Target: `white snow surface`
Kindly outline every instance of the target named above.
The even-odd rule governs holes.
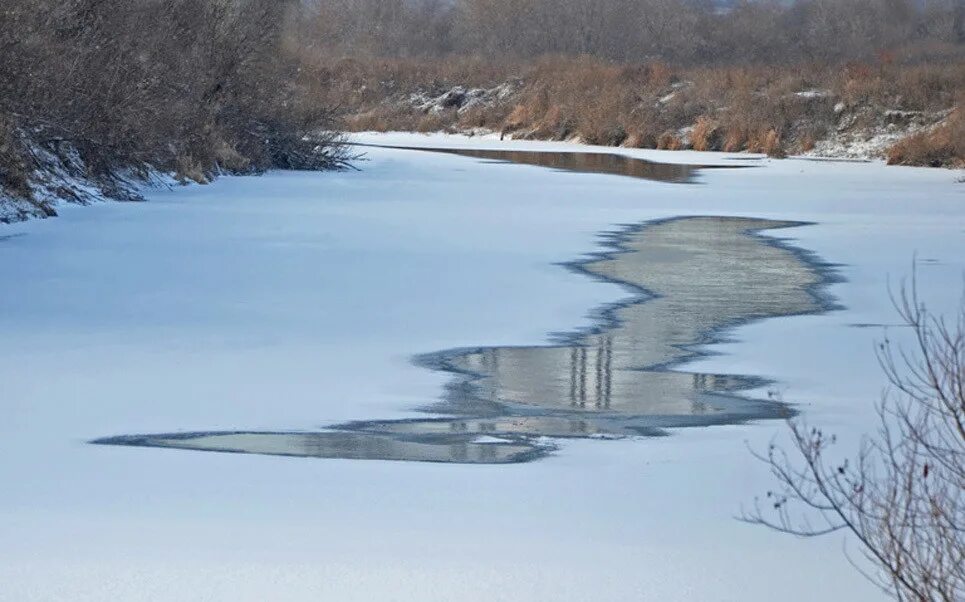
[[[615,176],[568,173],[441,154],[372,148],[360,171],[225,177],[210,185],[145,192],[150,201],[64,208],[60,218],[0,227],[0,484],[0,600],[345,601],[878,600],[883,596],[843,559],[843,535],[802,541],[734,521],[740,507],[771,486],[767,471],[750,458],[747,445],[760,449],[785,429],[779,422],[679,430],[665,438],[564,441],[554,457],[525,465],[483,466],[301,459],[87,445],[88,439],[119,434],[242,429],[311,429],[343,420],[405,418],[438,398],[448,377],[410,364],[412,354],[464,346],[542,343],[552,333],[588,324],[590,310],[628,295],[556,265],[599,248],[598,234],[622,224],[678,215],[736,215],[816,222],[776,234],[841,266],[844,281],[829,290],[846,309],[823,315],[769,320],[734,329],[730,341],[686,369],[763,376],[774,379],[785,400],[852,446],[875,425],[872,405],[884,385],[872,352],[884,330],[850,325],[896,322],[885,288],[908,273],[917,252],[921,294],[936,311],[952,311],[960,298],[965,267],[965,187],[951,171],[795,160],[733,160],[721,154],[594,149],[662,160],[758,166],[752,169],[704,171],[696,184],[665,184]],[[370,134],[356,139],[377,144],[581,150],[573,145],[435,136]]]

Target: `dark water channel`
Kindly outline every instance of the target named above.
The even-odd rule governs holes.
[[[119,436],[93,442],[104,444],[311,457],[471,463],[509,463],[535,460],[553,451],[556,441],[568,438],[605,438],[666,435],[668,429],[784,418],[793,410],[776,400],[748,398],[740,393],[763,384],[760,380],[739,375],[686,372],[673,369],[701,355],[700,346],[722,340],[728,328],[751,321],[828,311],[832,306],[824,287],[834,279],[831,269],[811,254],[760,232],[799,225],[794,222],[724,217],[683,217],[637,225],[610,237],[607,251],[567,266],[592,278],[624,285],[634,293],[630,300],[598,309],[595,328],[557,337],[555,344],[519,347],[483,347],[448,350],[416,358],[417,364],[452,375],[442,399],[426,409],[426,419],[355,422],[329,426],[318,432],[208,432]]]
[[[520,164],[543,167],[568,172],[617,175],[671,183],[693,183],[698,172],[703,169],[731,169],[748,167],[744,165],[711,166],[699,165],[661,163],[614,153],[598,152],[575,152],[473,149],[461,148],[387,147],[405,150],[451,154],[479,159],[496,163]]]

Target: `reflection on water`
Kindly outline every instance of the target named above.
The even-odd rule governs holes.
[[[110,439],[94,442],[153,447],[166,447],[206,451],[304,457],[352,459],[372,459],[481,464],[513,463],[534,459],[543,455],[544,451],[526,443],[500,440],[490,443],[469,432],[441,432],[425,434],[401,434],[384,435],[377,432],[336,431],[319,433],[234,432],[191,433]]]
[[[667,428],[735,423],[784,417],[791,412],[782,402],[745,398],[738,393],[762,383],[758,380],[732,375],[681,372],[671,368],[699,356],[698,346],[720,340],[726,328],[758,319],[820,312],[831,308],[822,288],[831,278],[829,269],[807,253],[758,234],[761,230],[800,225],[796,223],[743,218],[689,217],[649,223],[625,231],[609,240],[612,251],[569,266],[600,280],[624,284],[635,293],[629,301],[603,308],[596,328],[566,336],[558,344],[526,347],[490,347],[450,350],[417,358],[422,365],[454,375],[443,400],[431,410],[442,418],[348,423],[320,433],[259,433],[241,432],[115,437],[97,443],[169,447],[213,451],[339,458],[476,463],[509,463],[537,459],[553,450],[550,439],[663,435]]]
[[[455,148],[393,147],[387,147],[392,148],[460,155],[492,161],[531,165],[581,173],[594,173],[626,176],[650,180],[675,183],[691,183],[700,169],[717,168],[733,169],[743,167],[739,165],[717,166],[708,166],[662,163],[641,159],[615,153],[597,152],[495,150]]]

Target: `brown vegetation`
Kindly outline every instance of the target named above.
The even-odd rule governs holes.
[[[904,165],[922,165],[936,167],[965,167],[965,118],[962,108],[956,108],[944,122],[928,130],[914,134],[900,141],[889,149],[887,156],[889,164]]]
[[[348,129],[469,130],[478,128],[532,138],[578,138],[589,143],[627,146],[765,152],[774,156],[808,150],[840,129],[880,129],[891,126],[910,132],[934,123],[936,113],[950,109],[965,89],[965,3],[955,0],[822,0],[731,2],[670,0],[317,0],[299,22],[300,55],[333,83],[329,98],[346,110]],[[425,108],[424,99],[458,86],[489,89],[508,82],[515,86],[512,98],[471,107]],[[886,111],[918,112],[909,123],[882,123]]]
[[[31,198],[34,173],[60,169],[97,184],[109,194],[122,194],[122,174],[142,175],[150,168],[177,172],[180,177],[203,181],[220,170],[255,171],[270,167],[313,168],[337,166],[344,156],[331,137],[309,142],[303,136],[332,126],[332,115],[324,103],[315,102],[316,79],[303,77],[295,60],[282,47],[295,1],[284,0],[4,0],[0,13],[0,135],[0,184],[5,194]]]
[[[673,68],[660,61],[638,65],[617,64],[589,57],[547,57],[534,61],[505,61],[497,67],[474,60],[384,59],[333,61],[326,72],[335,82],[353,82],[341,88],[342,97],[332,101],[348,109],[344,124],[348,130],[397,130],[426,131],[487,129],[525,138],[550,139],[577,138],[588,143],[637,147],[760,152],[776,156],[807,151],[841,127],[874,129],[892,127],[914,129],[911,120],[940,121],[965,88],[965,59],[945,65],[901,65],[876,62],[857,64],[736,67],[728,66]],[[514,82],[514,94],[506,100],[463,111],[452,108],[429,111],[408,99],[442,94],[455,86],[491,88],[505,82]],[[945,152],[939,163],[952,166],[964,156],[951,127],[937,152]],[[924,164],[917,155],[908,157],[907,163]]]
[[[957,0],[817,0],[720,3],[683,0],[240,0],[5,0],[0,9],[0,185],[3,195],[24,198],[44,214],[51,210],[38,188],[75,198],[80,188],[37,180],[46,170],[79,177],[118,197],[126,192],[125,179],[144,175],[150,167],[177,173],[180,178],[204,181],[220,171],[258,171],[269,167],[320,168],[342,165],[346,155],[331,132],[337,125],[331,107],[339,107],[347,129],[432,131],[485,129],[521,137],[582,140],[594,144],[764,152],[774,156],[806,150],[841,128],[878,127],[886,110],[910,121],[887,125],[918,134],[894,147],[889,156],[894,164],[962,164],[960,111],[936,128],[934,116],[955,106],[965,90],[965,4]],[[482,102],[445,104],[427,108],[426,99],[457,86],[504,91]]]

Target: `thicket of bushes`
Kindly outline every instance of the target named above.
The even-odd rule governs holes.
[[[792,66],[698,66],[674,69],[664,63],[619,64],[588,57],[557,57],[526,61],[487,62],[476,59],[346,59],[328,62],[325,77],[336,84],[328,91],[354,112],[343,121],[346,130],[399,130],[422,131],[486,129],[530,138],[563,140],[575,136],[588,143],[631,147],[764,152],[774,155],[809,151],[819,141],[834,136],[843,125],[850,131],[872,131],[893,124],[897,132],[915,122],[935,122],[965,98],[965,60],[939,65],[926,64],[904,65],[876,62],[831,65],[803,64]],[[943,125],[910,138],[900,158],[893,152],[891,162],[922,165],[962,165],[965,156],[954,127],[962,127],[955,111]],[[406,101],[407,96],[421,92],[437,95],[457,85],[488,89],[508,81],[517,87],[511,99],[463,110],[423,111]]]
[[[304,74],[284,43],[290,32],[296,0],[4,0],[0,9],[0,165],[0,186],[8,193],[30,199],[36,175],[51,166],[39,164],[53,156],[68,171],[96,183],[109,194],[122,194],[123,174],[143,175],[149,167],[176,172],[180,177],[203,180],[219,170],[250,171],[271,167],[322,168],[341,165],[345,155],[333,134],[307,142],[304,135],[332,128],[333,112],[316,100],[319,81]]]
[[[909,165],[965,167],[965,117],[961,108],[965,103],[960,103],[946,121],[931,130],[914,134],[900,141],[888,150],[888,160],[889,164]]]
[[[850,118],[852,128],[875,128],[886,110],[939,113],[959,105],[965,96],[965,2],[958,0],[767,0],[723,2],[683,0],[316,0],[299,24],[300,51],[332,84],[329,99],[349,110],[348,129],[404,129],[420,131],[480,127],[532,137],[557,139],[575,136],[592,143],[648,147],[759,151],[773,154],[806,151]],[[457,112],[420,112],[398,100],[408,94],[441,92],[451,86],[490,87],[506,82],[518,82],[513,101]],[[924,131],[895,149],[889,158],[896,163],[957,165],[965,161],[956,139],[956,120],[930,131]],[[795,92],[819,90],[824,96],[807,98]],[[844,103],[845,113],[834,113],[837,103]]]

